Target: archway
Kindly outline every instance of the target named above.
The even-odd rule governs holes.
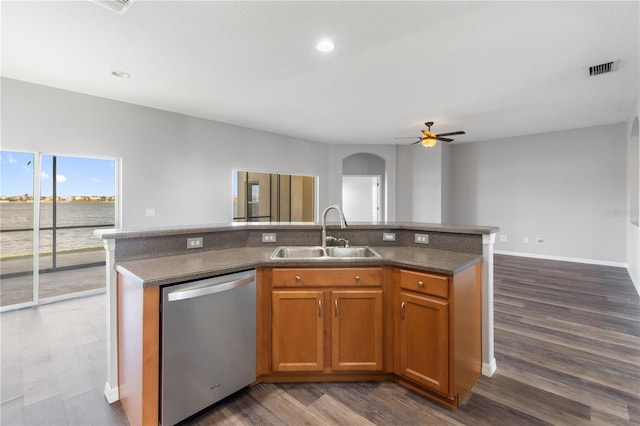
[[[347,220],[355,222],[380,222],[386,219],[385,209],[386,190],[386,164],[384,159],[376,155],[368,153],[357,153],[344,158],[342,162],[342,206]]]

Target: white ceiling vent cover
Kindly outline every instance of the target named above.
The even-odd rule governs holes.
[[[589,67],[589,75],[592,76],[609,73],[615,71],[617,67],[617,61],[610,61],[612,62],[602,63],[604,64],[594,65]]]
[[[90,0],[93,2],[110,10],[120,14],[124,14],[134,2],[136,0]]]

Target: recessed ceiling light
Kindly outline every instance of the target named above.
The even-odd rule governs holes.
[[[316,46],[316,50],[323,52],[329,52],[335,49],[335,45],[331,40],[325,39],[326,40],[321,40]]]
[[[132,76],[128,73],[129,72],[116,70],[111,72],[112,75],[121,78],[129,78]]]
[[[135,0],[90,0],[95,3],[107,9],[111,10],[120,14],[124,14],[129,8]]]

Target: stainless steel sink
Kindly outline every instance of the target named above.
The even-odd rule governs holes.
[[[379,257],[381,256],[369,247],[365,246],[359,246],[357,247],[329,247],[325,248],[327,256],[332,257],[360,258],[367,257]]]
[[[381,256],[368,246],[348,247],[328,247],[324,248],[320,246],[290,246],[286,247],[278,247],[273,253],[271,259],[315,259],[319,260],[324,259],[347,258],[378,258]]]
[[[272,259],[281,258],[294,259],[298,259],[321,258],[326,256],[325,252],[323,247],[318,246],[293,246],[289,247],[278,247],[272,255]]]

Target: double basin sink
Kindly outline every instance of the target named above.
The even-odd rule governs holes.
[[[368,246],[340,247],[334,246],[330,247],[312,246],[290,246],[286,247],[278,247],[271,256],[272,259],[308,259],[312,260],[345,258],[379,258],[381,256]]]

